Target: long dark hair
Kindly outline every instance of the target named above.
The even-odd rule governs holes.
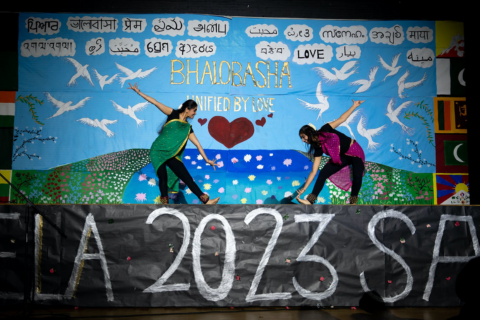
[[[317,147],[321,146],[319,141],[318,138],[318,132],[312,126],[308,125],[305,125],[301,127],[299,131],[299,135],[304,134],[307,136],[308,140],[309,148],[308,153],[312,155],[314,154],[316,145]]]
[[[190,110],[195,108],[197,107],[197,103],[193,100],[189,99],[190,100],[186,100],[177,111],[180,113],[178,114],[180,114],[186,111],[186,109]],[[160,135],[166,122],[166,119],[160,126],[157,131],[159,135]],[[188,118],[187,121],[188,123]]]

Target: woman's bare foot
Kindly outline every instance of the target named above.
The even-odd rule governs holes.
[[[220,198],[221,197],[218,197],[214,199],[210,199],[209,202],[208,200],[206,204],[209,205],[214,205],[218,203]]]
[[[307,200],[301,199],[300,196],[297,196],[296,199],[299,203],[307,205],[311,205],[311,203]]]

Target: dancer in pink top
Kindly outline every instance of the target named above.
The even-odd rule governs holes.
[[[300,129],[299,134],[302,141],[310,145],[309,152],[314,159],[312,169],[303,187],[296,191],[298,194],[296,198],[301,204],[312,204],[316,202],[317,198],[321,191],[327,178],[334,184],[341,189],[347,191],[351,188],[350,204],[356,204],[358,200],[358,194],[360,190],[365,167],[365,156],[362,148],[356,141],[348,137],[335,129],[348,118],[357,107],[365,101],[353,101],[353,105],[338,119],[328,123],[321,127],[318,131],[311,125],[305,125]],[[317,173],[323,154],[330,156],[330,159],[320,172],[313,189],[312,193],[307,196],[306,200],[299,198],[312,182]],[[350,178],[350,164],[352,167],[353,175],[353,182]]]

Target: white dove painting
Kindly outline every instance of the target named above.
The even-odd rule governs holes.
[[[103,90],[104,86],[110,84],[112,84],[119,74],[118,73],[114,75],[109,79],[107,81],[108,75],[102,75],[95,69],[92,70],[96,73],[95,74],[97,79],[98,80],[102,90]]]
[[[403,131],[407,133],[408,135],[412,135],[414,132],[414,128],[410,128],[405,125],[398,119],[398,115],[399,115],[401,110],[405,109],[408,106],[414,102],[410,101],[407,101],[403,103],[397,108],[393,111],[394,103],[394,98],[392,98],[389,103],[387,107],[387,111],[386,116],[393,122],[391,123],[396,123],[400,125],[402,127]]]
[[[384,61],[380,55],[378,55],[381,66],[389,72],[385,77],[383,80],[384,83],[387,78],[388,77],[393,76],[398,73],[399,69],[403,66],[397,66],[401,52],[393,57],[391,65],[389,65]]]
[[[427,77],[427,73],[425,72],[424,76],[420,80],[413,82],[405,82],[409,75],[410,74],[408,70],[407,70],[404,75],[401,76],[397,82],[398,88],[398,93],[400,98],[402,99],[408,96],[402,94],[405,89],[410,89],[414,88],[423,84]]]
[[[58,109],[56,113],[47,119],[51,119],[51,118],[59,116],[64,113],[70,111],[83,107],[88,100],[92,98],[88,97],[87,97],[81,100],[76,104],[72,105],[73,101],[63,102],[58,100],[52,97],[50,93],[46,92],[45,94],[47,98],[47,100],[53,104]]]
[[[368,144],[367,149],[371,151],[376,151],[377,147],[381,144],[373,141],[372,138],[373,137],[378,135],[385,129],[386,125],[373,129],[366,129],[366,119],[361,116],[360,120],[357,125],[357,130],[360,135],[364,137],[368,140]]]
[[[90,126],[99,128],[104,131],[107,135],[108,137],[112,137],[115,135],[112,131],[107,128],[107,125],[113,124],[117,122],[117,120],[113,120],[103,119],[100,122],[97,118],[93,120],[89,118],[82,118],[78,120],[77,120],[84,124],[86,124]]]
[[[93,87],[95,85],[94,84],[91,79],[90,75],[87,69],[89,65],[88,64],[84,65],[82,65],[74,59],[72,58],[66,58],[66,60],[73,64],[75,66],[76,70],[76,74],[72,76],[72,77],[68,83],[67,86],[72,86],[78,83],[76,82],[77,78],[82,77],[86,79]]]
[[[340,70],[338,70],[334,67],[330,68],[336,73],[334,74],[332,73],[326,69],[321,67],[316,67],[311,70],[313,70],[328,83],[335,83],[339,80],[344,80],[346,79],[354,73],[356,73],[357,68],[353,69],[351,72],[347,72],[353,68],[357,65],[358,61],[350,61],[346,63],[345,63]]]
[[[368,90],[375,79],[375,77],[379,67],[377,66],[372,68],[371,69],[369,75],[369,79],[363,80],[365,79],[355,81],[350,83],[351,86],[356,86],[360,85],[360,87],[353,93],[360,93],[364,92]]]
[[[354,111],[344,122],[339,125],[339,127],[343,127],[347,128],[350,133],[351,137],[354,139],[356,139],[351,128],[350,129],[350,124],[352,124],[358,117],[362,113],[362,109],[361,109]]]
[[[304,106],[308,109],[314,110],[318,110],[319,112],[318,116],[317,117],[317,122],[319,117],[329,108],[328,97],[323,95],[322,92],[322,82],[320,81],[317,86],[316,92],[316,96],[319,102],[318,104],[309,103],[300,99],[297,98],[303,106]],[[322,120],[323,122],[323,117]]]
[[[147,121],[145,120],[141,120],[137,118],[135,112],[144,110],[149,103],[150,102],[147,102],[139,103],[134,106],[133,107],[129,106],[126,108],[124,108],[119,105],[112,100],[111,101],[116,110],[126,115],[127,115],[136,121],[137,125],[137,127],[143,125],[143,122]]]
[[[142,71],[142,69],[138,69],[138,70],[134,72],[126,67],[122,66],[115,62],[116,65],[118,69],[122,71],[128,77],[119,77],[119,83],[120,81],[122,87],[127,80],[132,80],[136,78],[144,78],[148,76],[154,71],[158,68],[155,67],[146,71]]]

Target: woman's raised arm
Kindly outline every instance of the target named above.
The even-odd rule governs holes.
[[[136,84],[132,86],[129,82],[130,87],[126,88],[134,91],[147,101],[154,105],[161,111],[168,116],[172,113],[173,109],[159,102],[153,98],[141,92],[138,88],[137,82]]]
[[[347,119],[357,107],[365,101],[366,100],[360,101],[361,100],[355,101],[352,98],[353,104],[344,114],[343,114],[337,119],[329,123],[333,129],[334,129],[347,120]]]

